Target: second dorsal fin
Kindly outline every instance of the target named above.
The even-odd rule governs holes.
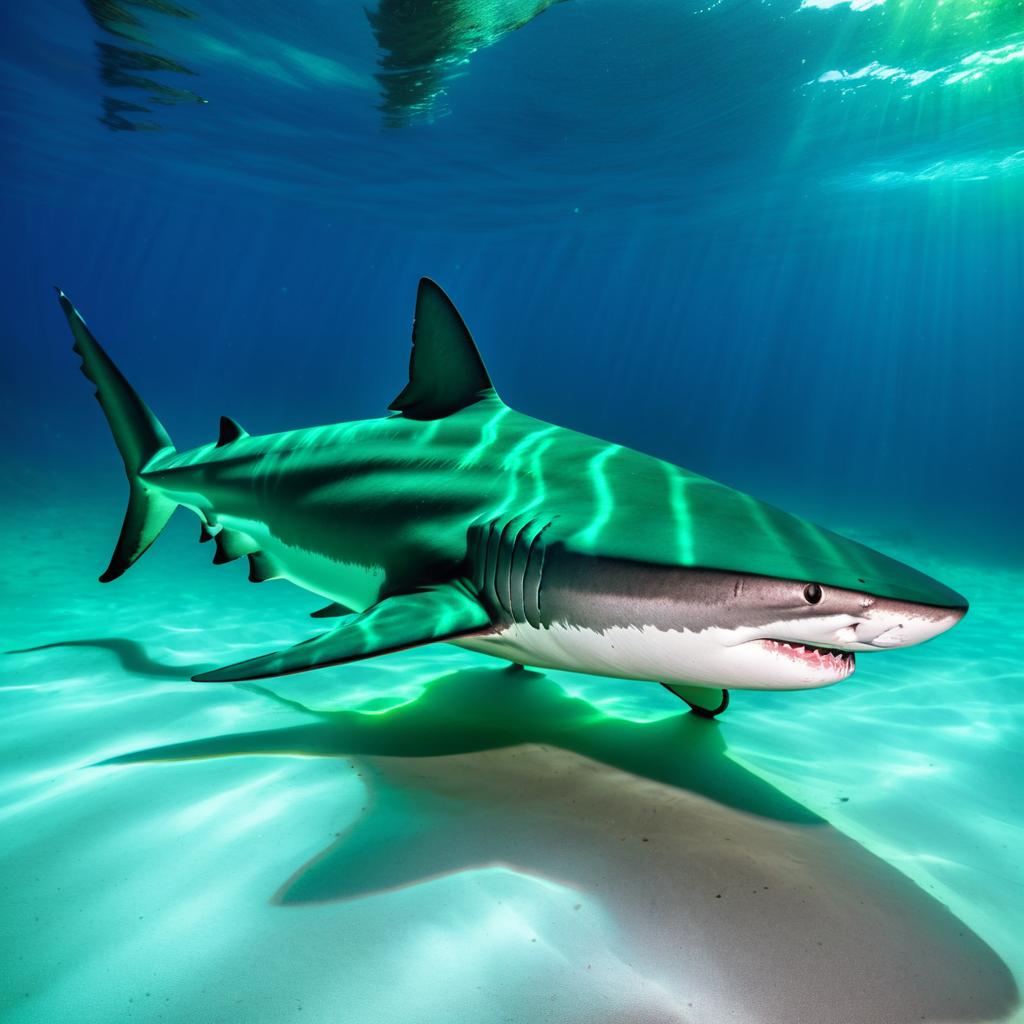
[[[388,407],[411,419],[422,420],[440,419],[495,393],[482,359],[465,324],[449,298],[439,286],[428,278],[422,278],[418,290],[408,384]]]
[[[216,447],[222,447],[241,438],[250,436],[235,420],[227,416],[220,416],[219,434]]]

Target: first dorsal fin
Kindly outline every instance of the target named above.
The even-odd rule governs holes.
[[[424,420],[440,419],[484,398],[495,396],[494,389],[472,337],[453,303],[439,286],[428,278],[422,278],[419,285],[413,333],[413,343],[408,384],[388,407],[411,419]]]
[[[235,420],[227,416],[221,416],[219,430],[219,434],[216,447],[222,447],[241,438],[248,437],[248,432],[243,429]]]

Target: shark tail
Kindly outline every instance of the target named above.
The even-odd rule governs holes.
[[[145,482],[143,472],[157,455],[173,453],[175,449],[166,431],[96,340],[66,295],[58,288],[59,301],[74,337],[74,351],[82,358],[82,372],[96,387],[96,395],[123,460],[130,487],[129,503],[120,535],[108,567],[99,578],[104,584],[118,578],[151,546],[177,508],[177,503]]]

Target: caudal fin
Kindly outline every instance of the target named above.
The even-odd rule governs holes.
[[[147,484],[141,474],[156,455],[175,451],[165,429],[127,381],[90,332],[83,319],[63,292],[57,288],[60,303],[75,339],[73,349],[82,358],[82,372],[96,387],[96,397],[103,411],[123,460],[130,487],[129,503],[120,535],[108,568],[100,577],[100,582],[109,582],[119,577],[147,550],[162,530],[178,504]]]

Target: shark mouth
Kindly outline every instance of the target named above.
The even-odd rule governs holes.
[[[837,649],[806,644],[800,644],[771,639],[762,639],[760,642],[765,649],[771,652],[791,659],[796,662],[846,676],[851,674],[856,666],[854,653]]]

